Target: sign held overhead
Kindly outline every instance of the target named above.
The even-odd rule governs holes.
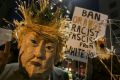
[[[65,50],[68,54],[70,56],[77,57],[75,58],[79,57],[80,61],[82,58],[82,61],[87,59],[87,57],[88,57],[92,58],[96,56],[96,52],[94,42],[95,39],[100,36],[104,36],[105,35],[106,25],[104,24],[100,24],[101,21],[107,20],[108,16],[101,13],[86,9],[78,7],[75,7],[74,13],[72,18],[72,22],[71,33],[69,36],[69,38],[67,42],[66,43],[66,50]]]

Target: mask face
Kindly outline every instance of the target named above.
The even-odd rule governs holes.
[[[26,71],[28,73],[29,77],[38,76],[42,76],[44,73],[44,76],[50,74],[53,68],[54,64],[54,58],[56,55],[56,50],[57,44],[56,46],[55,42],[51,41],[51,40],[44,37],[42,37],[38,34],[34,32],[28,32],[23,38],[23,40],[21,44],[20,53],[20,58],[19,58],[21,62],[22,66]]]

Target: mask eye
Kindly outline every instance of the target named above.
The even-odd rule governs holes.
[[[37,42],[35,40],[31,40],[32,43],[36,44]]]
[[[31,39],[31,43],[35,46],[37,46],[37,41],[33,39]]]
[[[55,48],[53,44],[46,44],[46,50],[52,52],[50,51],[54,51],[54,47]]]

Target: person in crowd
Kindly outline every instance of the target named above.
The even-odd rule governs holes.
[[[0,46],[0,74],[2,72],[5,66],[9,61],[10,55],[11,57],[10,50],[10,42],[5,43],[4,45]]]
[[[86,76],[86,63],[76,61],[76,70],[74,71],[77,71],[73,73],[73,80],[85,80]]]
[[[28,10],[31,10],[22,5],[19,5],[19,9],[23,15],[24,16],[24,20],[20,21],[14,20],[14,23],[16,27],[13,33],[13,37],[17,40],[19,52],[18,63],[14,63],[6,64],[6,65],[0,75],[0,80],[69,80],[68,74],[66,72],[59,68],[55,67],[55,63],[56,64],[62,60],[64,55],[62,52],[62,47],[63,49],[64,43],[63,34],[60,32],[59,31],[56,24],[58,24],[57,22],[53,20],[49,25],[48,22],[45,26],[45,24],[39,24],[36,22],[36,19],[39,19],[38,21],[39,21],[43,22],[37,17],[33,18],[33,15],[31,15],[31,11]],[[44,11],[45,10],[43,8],[42,11]],[[44,2],[46,3],[48,2],[46,1]],[[44,12],[41,14],[43,15]],[[44,1],[44,0],[42,1],[43,3]]]
[[[79,70],[80,80],[85,80],[86,70],[86,68],[82,63],[79,68]]]

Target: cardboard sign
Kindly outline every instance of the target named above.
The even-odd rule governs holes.
[[[66,49],[65,51],[71,56],[73,56],[73,58],[77,57],[75,58],[79,57],[80,61],[82,58],[82,61],[87,59],[87,56],[92,58],[96,56],[95,54],[96,54],[94,43],[94,41],[97,37],[102,36],[106,35],[105,34],[106,26],[105,22],[106,24],[105,20],[107,20],[108,16],[100,13],[98,12],[97,12],[90,10],[78,7],[75,7],[75,8],[72,20],[72,24],[71,33],[73,33],[69,35],[69,38],[67,42],[66,43]],[[80,56],[81,55],[83,56]]]
[[[12,37],[12,30],[11,30],[0,28],[0,45],[2,45],[9,41],[11,41]]]

